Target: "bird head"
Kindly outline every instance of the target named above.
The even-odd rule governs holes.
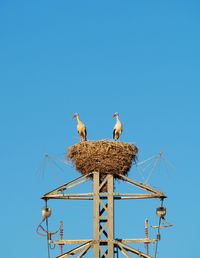
[[[75,113],[73,117],[70,119],[72,119],[78,116],[78,113]]]
[[[119,113],[117,111],[113,116],[113,117],[118,116],[119,116]]]

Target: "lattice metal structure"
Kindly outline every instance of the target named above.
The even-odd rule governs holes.
[[[128,243],[154,243],[160,239],[151,239],[147,238],[137,239],[115,239],[114,230],[114,200],[131,199],[135,199],[158,198],[163,199],[167,197],[164,194],[147,185],[123,175],[118,175],[119,180],[141,189],[145,191],[145,193],[120,193],[114,191],[114,174],[109,174],[103,175],[98,172],[93,172],[86,175],[82,176],[57,188],[52,191],[45,194],[42,199],[46,200],[51,199],[68,199],[89,200],[93,200],[93,239],[65,240],[53,240],[49,239],[49,243],[54,243],[55,245],[78,244],[77,247],[57,257],[64,258],[76,255],[76,257],[84,257],[91,248],[93,248],[93,258],[101,258],[106,257],[111,258],[118,257],[118,252],[122,252],[125,257],[132,257],[133,255],[146,258],[153,258],[153,257],[138,250],[128,245]],[[89,193],[79,193],[74,194],[66,193],[67,190],[84,182],[92,178],[93,182],[93,192]]]

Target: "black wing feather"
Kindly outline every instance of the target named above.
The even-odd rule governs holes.
[[[114,129],[113,132],[113,139],[115,139],[115,135],[116,129]]]

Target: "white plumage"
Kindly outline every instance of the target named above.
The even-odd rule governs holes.
[[[74,113],[76,114],[71,118],[74,119],[72,118],[77,117],[77,129],[81,139],[81,141],[87,141],[87,135],[86,126],[81,122],[79,118],[79,114],[78,113]]]
[[[118,140],[118,138],[120,142],[120,137],[123,130],[123,128],[122,124],[119,119],[119,117],[118,119],[119,115],[117,111],[113,116],[114,118],[116,115],[116,119],[117,119],[116,123],[114,127],[113,134],[113,138],[114,140]]]

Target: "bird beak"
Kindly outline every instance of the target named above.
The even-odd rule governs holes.
[[[115,117],[117,115],[115,114],[112,116]]]
[[[76,116],[75,114],[71,119],[75,118]]]

